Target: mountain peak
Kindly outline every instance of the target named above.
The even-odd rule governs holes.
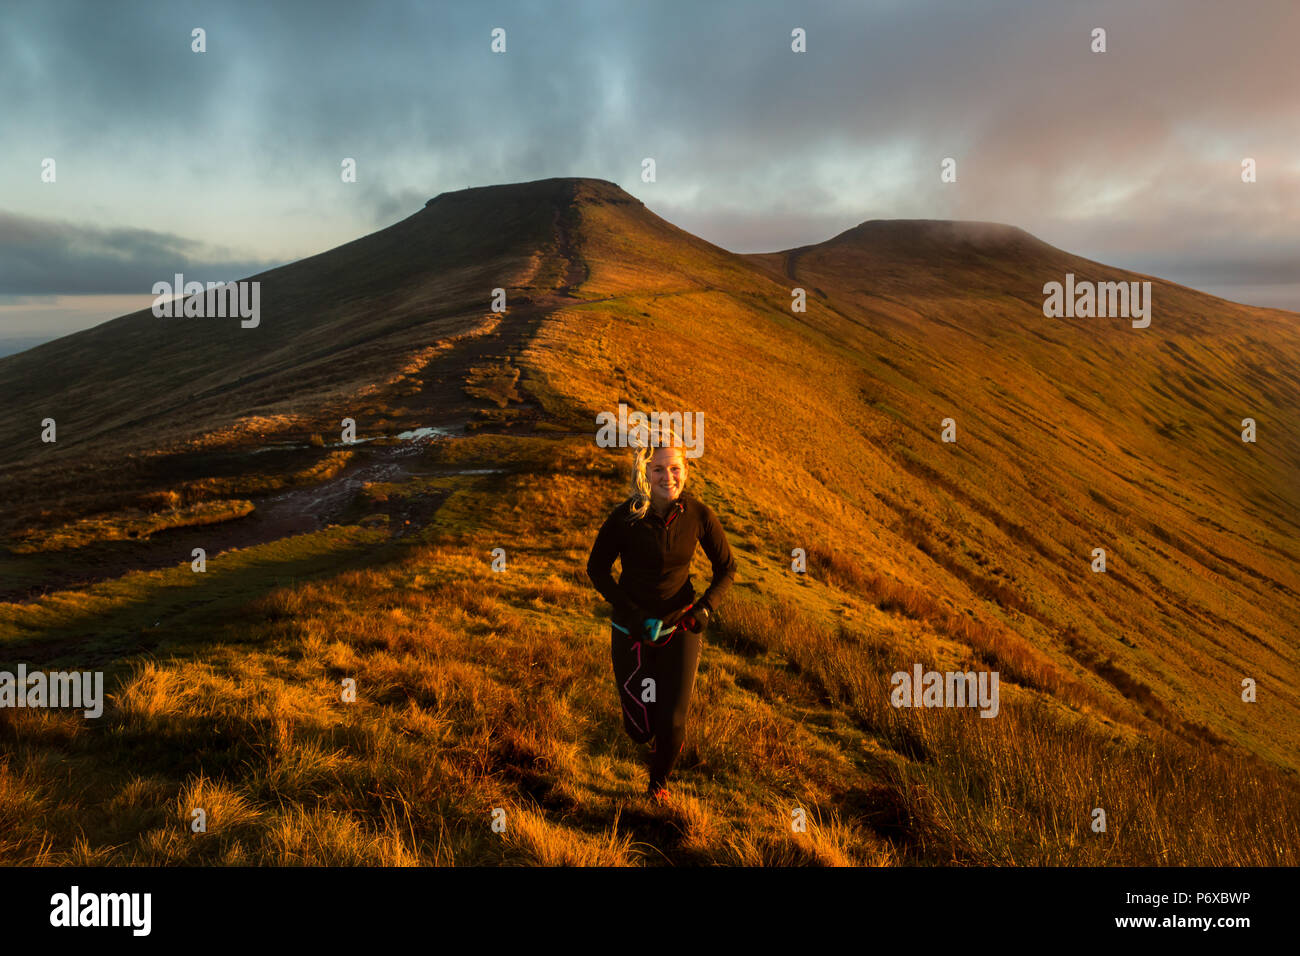
[[[987,221],[922,219],[875,219],[865,221],[827,240],[826,244],[847,242],[887,243],[891,245],[921,243],[933,247],[968,245],[984,247],[1029,246],[1053,248],[1022,228],[1007,224]]]
[[[535,181],[473,187],[441,193],[426,202],[425,209],[436,206],[443,208],[452,204],[510,202],[534,200],[554,202],[563,205],[579,204],[602,205],[607,204],[643,206],[643,202],[630,194],[614,183],[603,179],[584,177],[554,177]]]

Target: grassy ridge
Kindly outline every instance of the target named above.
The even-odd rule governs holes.
[[[414,478],[368,486],[337,527],[223,554],[200,576],[181,565],[0,607],[0,638],[9,661],[108,670],[112,702],[98,722],[55,711],[0,710],[0,861],[133,863],[1064,864],[1295,865],[1300,838],[1300,703],[1295,698],[1300,610],[1292,499],[1298,440],[1278,427],[1297,399],[1295,317],[1240,307],[1162,283],[1150,336],[1099,323],[1052,324],[1041,318],[1041,283],[1069,269],[1081,277],[1122,277],[1012,231],[872,223],[797,255],[735,256],[676,230],[618,190],[584,181],[568,210],[521,201],[525,235],[567,222],[566,255],[538,251],[520,267],[544,286],[582,274],[581,296],[554,309],[514,359],[484,351],[459,385],[491,413],[470,424],[506,428],[522,396],[542,407],[533,434],[477,434],[431,445]],[[708,637],[672,805],[642,804],[643,756],[620,729],[603,607],[582,571],[596,526],[625,489],[625,453],[593,448],[594,415],[623,401],[645,410],[703,411],[705,456],[693,465],[689,486],[719,513],[741,565],[735,588]],[[998,669],[1003,683],[1000,715],[891,708],[888,677],[919,662],[927,669]],[[189,476],[182,487],[233,494],[258,478],[238,469]],[[114,485],[115,507],[170,491],[141,469]],[[424,386],[387,369],[370,418]],[[1260,445],[1241,445],[1234,430],[1247,412],[1262,422]],[[17,574],[37,574],[51,554],[4,558]],[[31,501],[27,513],[66,526],[79,516]],[[397,538],[406,513],[428,514],[423,530]],[[792,286],[809,289],[809,312],[789,312]],[[208,833],[190,833],[189,810],[208,809]],[[1258,703],[1240,701],[1241,677],[1258,679]],[[943,418],[957,421],[958,443],[938,441]],[[296,457],[276,474],[299,475],[317,465]],[[1107,549],[1107,573],[1089,568],[1096,546]],[[340,700],[343,679],[356,680],[357,702]],[[505,548],[507,571],[491,571],[493,549]],[[1107,832],[1090,829],[1096,808],[1107,812]],[[435,389],[437,361],[418,373]],[[35,490],[28,470],[8,477]],[[800,548],[808,573],[790,570]]]
[[[926,628],[910,617],[875,609],[820,574],[772,576],[729,601],[706,647],[674,805],[649,809],[638,800],[643,758],[618,725],[604,617],[581,571],[589,529],[622,488],[605,455],[566,439],[482,437],[455,448],[459,464],[495,460],[515,474],[449,479],[438,531],[400,547],[346,533],[366,550],[330,550],[346,529],[300,537],[292,550],[250,549],[195,587],[228,591],[234,612],[170,617],[165,649],[118,659],[112,705],[97,723],[56,711],[1,711],[0,858],[9,863],[590,864],[1193,863],[1295,863],[1300,811],[1296,788],[1275,771],[1193,748],[1168,734],[1147,742],[1124,738],[1032,688],[1004,685],[1001,717],[893,709],[885,702],[888,674],[918,659],[930,667],[972,662],[970,651],[925,657]],[[178,575],[156,574],[138,582],[136,600],[106,598],[93,610],[95,631],[128,631],[139,606],[159,607],[161,593],[186,586]],[[1095,805],[1108,811],[1108,833],[1088,830]],[[207,810],[207,833],[190,833],[190,810]],[[493,547],[506,548],[507,571],[489,569]],[[342,679],[356,680],[357,703],[340,701]],[[796,809],[808,814],[807,833],[789,828]],[[507,814],[503,834],[490,827],[495,807]],[[852,609],[833,624],[825,605]]]
[[[593,263],[591,286],[613,299],[570,309],[542,332],[529,354],[547,408],[577,425],[624,398],[642,408],[704,411],[709,474],[730,519],[789,533],[776,555],[817,546],[987,627],[1013,632],[1059,671],[1127,709],[1139,705],[1143,725],[1226,739],[1292,770],[1300,769],[1300,701],[1288,689],[1300,683],[1300,565],[1293,545],[1300,438],[1280,425],[1300,398],[1300,334],[1290,314],[1242,307],[1157,281],[1153,328],[1126,331],[1123,320],[1051,325],[1041,314],[1041,283],[1060,272],[1127,277],[1029,239],[961,238],[945,244],[911,224],[890,224],[885,239],[849,235],[802,252],[784,286],[775,268],[735,286],[709,261],[684,253],[665,270],[679,280],[678,292],[643,294],[637,264],[626,270],[605,243],[626,244],[629,225],[621,206],[585,209],[583,255]],[[1273,423],[1267,443],[1243,445],[1237,432],[1245,413]],[[1180,380],[1197,375],[1195,405],[1146,383]],[[804,315],[789,313],[789,288],[795,284],[822,291]],[[1245,677],[1269,688],[1250,706],[1240,700]],[[956,422],[957,443],[939,441],[944,418]],[[1093,548],[1107,552],[1106,574],[1092,572]],[[864,284],[881,292],[867,302],[853,291]],[[1160,431],[1184,421],[1192,438]],[[573,374],[576,369],[608,369],[612,376]]]

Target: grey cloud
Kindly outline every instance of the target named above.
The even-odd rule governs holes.
[[[0,294],[18,297],[114,293],[148,293],[155,282],[170,281],[175,272],[188,273],[187,277],[205,282],[236,279],[255,274],[282,263],[242,259],[232,252],[173,234],[132,228],[112,228],[23,217],[0,211]]]
[[[870,216],[859,217],[830,214],[802,213],[795,211],[779,210],[769,214],[757,214],[732,210],[696,210],[689,207],[670,205],[657,206],[647,203],[652,211],[666,220],[729,251],[739,253],[772,252],[824,241],[856,225]]]
[[[361,202],[369,211],[375,226],[386,226],[417,212],[432,196],[423,191],[415,189],[403,189],[391,190],[378,186],[371,186],[366,189]]]
[[[1300,58],[1294,55],[1300,8],[1293,0],[1092,0],[799,3],[765,0],[718,4],[640,0],[442,5],[419,2],[183,2],[119,4],[108,17],[101,3],[45,3],[8,10],[0,40],[2,129],[109,156],[146,142],[164,164],[189,167],[198,190],[208,176],[243,175],[249,193],[303,211],[301,236],[313,226],[379,228],[414,212],[442,190],[563,175],[597,176],[618,182],[670,221],[734,251],[769,251],[819,241],[870,218],[958,218],[1012,223],[1072,252],[1135,269],[1138,261],[1193,264],[1218,281],[1277,275],[1299,240]],[[357,203],[322,202],[325,173],[345,155],[358,159]],[[149,232],[124,243],[146,258],[192,252],[179,238]],[[1261,180],[1252,194],[1233,182],[1232,165],[1246,154],[1261,159]],[[660,182],[648,189],[635,178],[643,156],[656,157]],[[101,249],[85,261],[102,274],[96,289],[114,272],[114,256]],[[940,185],[937,164],[946,155],[958,159],[958,185]],[[498,58],[488,52],[489,30],[506,27],[510,53]],[[22,289],[47,288],[31,276],[64,270],[29,261]],[[209,53],[188,52],[192,26],[207,28]],[[1107,28],[1109,53],[1088,52],[1089,30]],[[808,54],[789,52],[791,28],[808,30]],[[196,128],[214,148],[179,148]],[[12,276],[0,271],[0,290],[20,291]]]
[[[1294,285],[1300,275],[1300,243],[1293,243],[1289,253],[1280,253],[1275,249],[1262,250],[1256,255],[1225,255],[1219,252],[1183,257],[1146,253],[1133,257],[1131,269],[1191,284],[1246,286],[1255,285]]]

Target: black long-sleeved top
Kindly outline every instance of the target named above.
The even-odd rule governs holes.
[[[629,501],[625,501],[612,512],[599,530],[587,566],[587,573],[598,591],[615,609],[616,620],[628,619],[637,607],[650,616],[665,617],[693,602],[713,609],[732,585],[737,567],[719,520],[707,505],[683,491],[663,518],[650,508],[643,519],[631,519]],[[712,565],[712,580],[704,594],[696,601],[689,571],[697,543],[702,545]],[[622,575],[615,581],[610,570],[616,557],[622,561]]]

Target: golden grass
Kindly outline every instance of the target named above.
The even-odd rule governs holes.
[[[244,475],[228,478],[207,478],[184,483],[177,493],[183,501],[192,501],[230,494],[263,494],[288,488],[308,486],[330,479],[340,473],[353,458],[354,452],[349,450],[330,452],[308,467],[288,475]]]
[[[682,235],[631,202],[582,205],[573,234],[590,276],[578,300],[551,316],[513,365],[477,364],[466,385],[488,406],[474,427],[510,421],[514,397],[534,398],[547,417],[535,435],[477,433],[427,449],[423,465],[504,472],[374,487],[356,502],[350,525],[233,555],[206,577],[157,571],[0,609],[0,629],[30,658],[103,661],[113,698],[97,723],[60,713],[0,711],[0,863],[222,865],[1296,865],[1300,836],[1300,708],[1294,698],[1299,585],[1278,478],[1296,454],[1292,437],[1243,453],[1219,428],[1248,405],[1264,417],[1295,407],[1289,352],[1251,367],[1278,333],[1276,317],[1167,288],[1162,336],[1134,339],[1043,324],[1031,299],[1011,294],[1046,270],[1088,269],[1021,241],[1012,257],[923,244],[842,241],[805,254],[791,277],[781,257],[735,257]],[[739,579],[707,637],[688,734],[667,805],[643,803],[644,754],[623,735],[609,669],[608,622],[582,570],[595,528],[625,491],[625,453],[598,449],[579,433],[623,399],[645,410],[704,411],[706,456],[692,463],[689,487],[716,509],[740,561]],[[888,677],[911,666],[1000,672],[1000,714],[891,707]],[[350,358],[404,395],[437,370],[411,359],[419,331],[388,330],[402,348],[354,349]],[[264,477],[202,478],[161,491],[124,474],[113,495],[142,494],[160,511]],[[444,494],[426,531],[389,543],[378,508],[434,495]],[[532,254],[510,262],[529,283],[549,288],[566,264]],[[66,524],[93,500],[67,495],[41,519]],[[789,287],[810,288],[810,314],[789,312]],[[209,810],[208,833],[192,833],[188,813],[199,803]],[[1240,702],[1240,679],[1259,677],[1259,703]],[[958,444],[938,441],[940,421],[957,418]],[[1107,574],[1089,568],[1095,546],[1107,548]],[[456,281],[483,280],[470,255]],[[553,222],[527,214],[528,228],[549,235]],[[1107,832],[1091,831],[1093,809],[1106,810]],[[490,569],[495,548],[506,549],[506,572]],[[804,575],[789,568],[798,548],[809,558]]]
[[[390,561],[270,590],[181,657],[141,659],[121,675],[105,718],[93,726],[58,713],[8,711],[1,716],[0,818],[7,824],[0,859],[12,863],[359,865],[890,865],[904,863],[1294,865],[1300,807],[1295,785],[1267,767],[1218,752],[1201,753],[1170,734],[1138,738],[1005,671],[1000,716],[895,709],[888,704],[888,674],[916,662],[941,665],[927,621],[881,611],[848,569],[813,585],[793,583],[776,597],[736,590],[707,641],[690,729],[669,805],[643,804],[641,754],[622,734],[608,670],[608,632],[581,576],[553,569],[585,557],[562,528],[597,515],[614,482],[589,472],[590,459],[554,439],[513,449],[520,462],[549,462],[559,473],[539,489],[526,473],[498,478],[493,493],[504,507],[491,527],[508,551],[508,572],[493,573],[483,528],[437,534]],[[855,624],[835,623],[804,606],[824,591],[861,604],[867,619],[897,622],[912,635],[889,640]],[[447,519],[482,520],[483,481],[465,478],[447,504]],[[192,833],[189,813],[198,805],[208,811],[208,832]],[[1108,812],[1107,834],[1088,830],[1094,805]],[[974,663],[981,650],[975,641],[949,663]],[[340,700],[344,677],[357,681],[357,703]],[[52,770],[69,758],[79,767],[75,781]],[[805,830],[791,826],[802,809]]]
[[[58,528],[37,530],[15,538],[10,545],[10,550],[18,555],[73,549],[100,542],[147,538],[161,531],[175,528],[204,526],[237,519],[252,513],[254,509],[252,502],[242,499],[227,499],[201,502],[161,512],[128,511],[88,518]]]

